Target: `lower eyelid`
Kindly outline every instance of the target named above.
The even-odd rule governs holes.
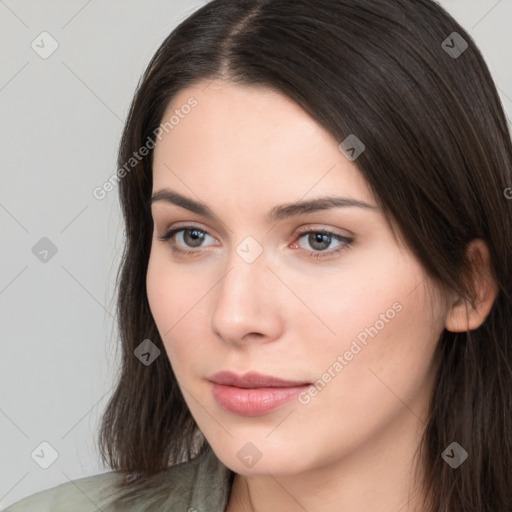
[[[342,243],[332,249],[322,251],[305,249],[299,246],[298,249],[310,254],[306,256],[321,257],[324,253],[325,256],[334,255],[346,249],[353,242],[352,238],[333,232],[323,229],[308,229],[297,234],[293,245],[298,246],[298,241],[306,235],[313,233],[320,233],[328,236]],[[176,238],[179,233],[186,231],[198,231],[214,239],[216,238],[207,231],[194,226],[181,226],[169,230],[163,235],[157,237],[159,240],[170,243],[172,250],[176,252],[186,253],[190,255],[199,253],[201,249],[208,247],[204,246],[194,248],[188,248],[180,245],[176,242]]]
[[[339,242],[350,243],[353,239],[347,236],[342,235],[337,233],[319,229],[319,230],[311,229],[300,233],[296,235],[296,240],[300,240],[307,235],[312,234],[312,233],[325,235]]]
[[[174,250],[185,252],[194,253],[199,251],[204,248],[208,247],[210,245],[217,245],[216,243],[198,247],[188,247],[183,245],[176,242],[176,237],[181,233],[188,231],[198,231],[203,234],[205,238],[210,237],[215,240],[215,238],[206,231],[198,228],[192,227],[187,228],[176,228],[176,229],[170,238],[171,244],[175,249],[176,245],[178,248]]]

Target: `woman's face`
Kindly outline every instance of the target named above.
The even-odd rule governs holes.
[[[447,314],[444,297],[406,246],[395,239],[360,172],[338,147],[339,143],[290,99],[269,89],[248,87],[218,81],[186,89],[174,98],[161,123],[174,116],[154,148],[153,193],[160,195],[151,203],[155,227],[147,276],[147,290],[151,310],[188,408],[218,457],[236,473],[285,475],[323,467],[363,450],[370,454],[375,446],[395,447],[397,439],[416,439],[423,423],[432,386],[432,356]],[[294,389],[246,390],[212,384],[209,377],[224,369],[242,376],[249,371],[310,385]],[[347,198],[368,205],[313,208],[281,208],[292,203],[313,201],[325,196]],[[170,192],[202,205],[203,213],[172,203]],[[164,241],[157,238],[176,228],[187,229]]]

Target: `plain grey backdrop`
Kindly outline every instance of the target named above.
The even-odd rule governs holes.
[[[123,232],[116,188],[99,201],[92,192],[116,172],[116,153],[123,123],[139,77],[156,49],[173,28],[206,1],[168,0],[86,0],[56,1],[0,0],[0,32],[2,55],[0,70],[0,224],[1,228],[0,275],[0,430],[1,434],[0,509],[27,495],[68,481],[109,470],[101,465],[96,445],[98,423],[113,386],[117,366],[114,283],[122,248]],[[483,53],[497,85],[510,124],[512,117],[512,0],[444,0],[440,2],[470,34]]]

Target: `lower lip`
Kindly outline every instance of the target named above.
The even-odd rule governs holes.
[[[218,404],[226,410],[231,413],[243,416],[256,416],[265,414],[293,400],[299,394],[310,386],[310,384],[300,386],[286,387],[244,388],[240,388],[232,386],[211,383],[213,395]]]

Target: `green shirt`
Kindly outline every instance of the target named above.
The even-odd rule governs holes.
[[[154,512],[225,512],[233,479],[234,473],[219,460],[210,448],[202,454],[197,456],[191,461],[175,465],[155,475],[132,490],[120,490],[116,485],[121,479],[121,474],[114,471],[78,479],[34,494],[19,501],[7,508],[2,512]]]

